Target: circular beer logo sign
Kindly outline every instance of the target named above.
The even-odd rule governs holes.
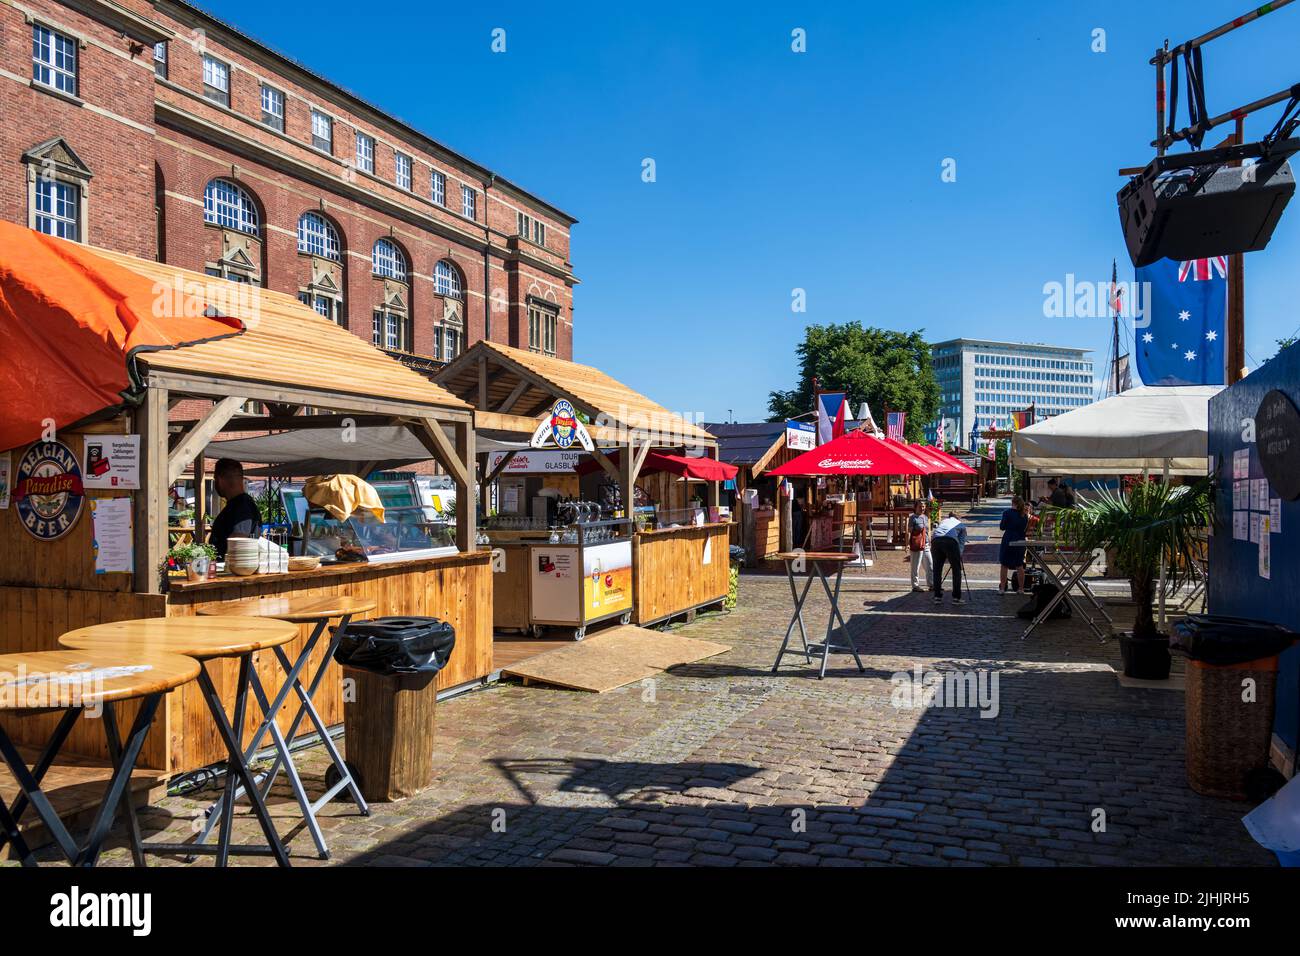
[[[19,518],[26,530],[39,540],[55,540],[66,534],[77,522],[85,501],[81,471],[75,455],[68,446],[58,441],[44,441],[31,445],[19,461],[15,470],[14,497]]]
[[[550,421],[552,437],[557,446],[562,449],[566,449],[572,446],[577,439],[577,430],[578,424],[575,412],[571,404],[566,400],[561,399],[553,405]]]

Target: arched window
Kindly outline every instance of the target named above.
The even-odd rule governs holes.
[[[460,275],[456,267],[446,260],[441,260],[436,264],[434,277],[436,294],[461,299],[463,294]]]
[[[407,265],[405,256],[399,248],[391,241],[385,238],[381,238],[374,245],[372,255],[373,275],[390,278],[403,282],[407,281]]]
[[[337,231],[331,223],[318,213],[308,211],[300,217],[298,228],[298,251],[336,261],[340,260],[340,245]]]
[[[243,188],[232,182],[221,179],[215,179],[209,182],[205,190],[204,205],[206,222],[255,236],[259,235],[259,220],[256,206],[251,196]]]

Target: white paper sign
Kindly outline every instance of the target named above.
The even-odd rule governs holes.
[[[1253,512],[1249,514],[1250,524],[1250,539],[1251,543],[1259,543],[1260,539],[1261,515]]]
[[[12,459],[11,452],[4,452],[0,457],[0,509],[8,509],[10,505],[12,480]]]
[[[96,574],[130,572],[134,570],[132,523],[132,500],[128,497],[111,498],[89,498],[94,531],[93,546]]]
[[[1240,510],[1233,513],[1233,536],[1234,540],[1249,540],[1249,513],[1245,511]]]
[[[1280,534],[1282,529],[1281,508],[1281,499],[1277,498],[1271,498],[1269,513],[1271,533]]]
[[[140,435],[86,435],[83,462],[83,487],[90,489],[136,490],[140,489],[139,470]]]
[[[1233,481],[1233,506],[1234,510],[1247,510],[1249,507],[1249,483],[1246,481]]]
[[[1248,478],[1249,472],[1249,449],[1241,449],[1234,452],[1233,457],[1233,480],[1239,480]]]

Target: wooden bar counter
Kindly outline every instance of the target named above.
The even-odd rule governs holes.
[[[374,599],[378,604],[372,616],[433,616],[448,621],[456,630],[456,647],[447,666],[436,677],[439,690],[484,679],[492,670],[492,577],[489,551],[382,564],[347,563],[309,571],[239,577],[225,574],[211,581],[192,582],[172,578],[166,596],[71,588],[0,586],[0,645],[5,650],[55,649],[61,633],[87,625],[134,618],[195,615],[204,606],[259,597],[349,595]],[[194,770],[223,759],[225,754],[195,684],[171,693],[158,719],[165,723],[150,734],[139,766],[174,775]],[[328,726],[342,723],[342,670],[332,662],[315,702]],[[92,757],[106,757],[102,728],[97,721],[81,720],[69,739],[66,751]],[[33,745],[42,743],[52,717],[31,717],[6,723],[16,741]],[[258,673],[271,697],[282,683],[283,672],[272,654],[257,655]],[[236,669],[213,668],[214,684],[233,699]],[[299,639],[285,648],[292,658],[310,633],[310,625],[302,625]],[[285,730],[297,707],[292,697],[278,718]],[[261,716],[250,701],[247,737]]]
[[[729,591],[729,554],[730,522],[720,522],[636,533],[633,554],[635,590],[634,622],[643,625],[659,622],[676,615],[722,601]]]

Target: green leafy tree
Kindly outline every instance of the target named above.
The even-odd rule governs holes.
[[[804,415],[814,409],[814,377],[822,391],[845,392],[856,414],[864,400],[883,429],[885,409],[906,412],[905,433],[908,440],[922,441],[925,426],[936,419],[939,407],[939,393],[931,361],[930,350],[920,330],[909,333],[866,327],[857,321],[843,324],[813,325],[806,328],[804,341],[798,346],[799,384],[792,390],[770,392],[768,407],[773,421]]]

